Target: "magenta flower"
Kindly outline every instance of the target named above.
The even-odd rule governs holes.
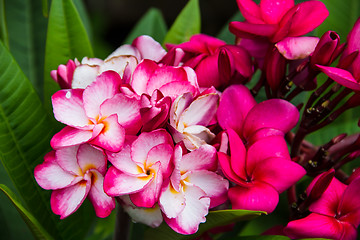
[[[145,94],[151,95],[157,89],[162,92],[163,95],[171,97],[172,101],[177,97],[182,94],[187,92],[191,92],[195,96],[199,94],[199,87],[197,81],[196,73],[189,67],[178,67],[166,66],[162,65],[150,60],[145,59],[137,66],[132,76],[131,85],[136,94],[140,95]]]
[[[359,41],[360,37],[360,17],[356,22],[353,28],[348,36],[348,42],[346,47],[337,67],[331,67],[319,65],[315,65],[323,72],[332,79],[338,83],[348,88],[358,91],[360,90],[360,68],[359,66],[360,62],[360,58],[358,54],[360,47]]]
[[[328,187],[319,199],[311,204],[309,208],[311,213],[307,217],[289,222],[283,232],[292,238],[305,238],[309,237],[314,238],[326,238],[338,240],[355,240],[357,237],[357,230],[356,230],[360,223],[360,197],[359,193],[360,189],[360,179],[358,178],[352,181],[348,186],[333,178],[333,179]],[[321,174],[315,178],[307,190],[308,194],[311,190],[315,182],[324,174]]]
[[[213,171],[217,170],[216,149],[209,145],[204,145],[197,149],[189,153],[184,154],[181,145],[176,145],[174,152],[174,163],[175,167],[169,181],[164,186],[159,201],[160,208],[162,211],[165,222],[175,231],[182,234],[194,234],[198,229],[199,224],[206,221],[205,217],[208,213],[209,208],[217,206],[225,202],[227,198],[226,194],[228,189],[228,181]]]
[[[225,90],[222,95],[217,113],[217,118],[220,126],[224,129],[233,129],[246,144],[250,145],[258,139],[264,137],[271,135],[279,135],[283,136],[286,132],[290,131],[296,124],[299,117],[299,113],[295,106],[285,100],[277,99],[271,99],[257,104],[250,92],[244,85],[232,85]]]
[[[59,214],[61,219],[65,218],[76,211],[80,207],[84,200],[88,197],[93,206],[98,217],[107,217],[115,207],[115,200],[107,195],[103,189],[103,181],[105,173],[107,169],[107,163],[106,158],[102,151],[96,149],[87,144],[77,146],[73,146],[53,151],[47,154],[43,163],[35,167],[34,173],[37,183],[43,188],[49,190],[53,190],[50,201],[52,210],[55,214]]]
[[[184,55],[182,58],[183,66],[188,66],[194,69],[197,75],[198,81],[200,87],[207,88],[212,86],[216,88],[223,88],[227,86],[232,82],[240,83],[246,81],[251,77],[253,70],[251,59],[249,54],[241,47],[234,45],[228,45],[224,42],[216,38],[202,34],[198,34],[191,37],[189,42],[182,43],[176,46],[172,46],[172,48],[180,49],[184,51]],[[173,54],[177,52],[170,50],[168,54]]]
[[[52,70],[50,73],[51,77],[59,84],[60,88],[65,89],[70,89],[72,84],[73,76],[75,70],[80,64],[80,63],[75,57],[75,60],[69,60],[66,65],[60,64],[62,65],[59,65],[57,70]]]
[[[171,97],[164,97],[162,93],[158,90],[155,90],[151,96],[145,94],[141,95],[140,102],[140,113],[143,126],[141,131],[149,132],[158,128],[162,127],[166,124],[169,117],[169,113],[171,105]]]
[[[279,199],[279,194],[287,189],[303,177],[306,173],[305,169],[296,163],[291,161],[286,143],[282,136],[270,136],[259,139],[246,149],[242,141],[235,131],[228,129],[226,134],[223,135],[222,144],[229,144],[230,156],[222,152],[218,152],[219,161],[224,174],[231,181],[238,185],[229,189],[228,195],[234,209],[241,209],[265,211],[270,214],[276,207]]]
[[[320,25],[326,18],[329,14],[324,4],[319,1],[308,1],[295,5],[294,4],[294,0],[284,0],[280,1],[276,0],[261,0],[259,6],[251,0],[237,0],[238,6],[246,21],[244,22],[231,22],[229,26],[230,31],[240,38],[267,38],[270,42],[275,43],[287,37],[297,37],[308,33]]]
[[[128,97],[123,94],[119,93],[119,87],[121,83],[121,79],[117,73],[110,71],[106,71],[95,79],[97,80],[84,89],[75,89],[61,90],[57,92],[52,96],[52,100],[55,118],[59,121],[67,125],[59,133],[55,134],[51,140],[51,146],[56,149],[88,142],[89,143],[107,150],[116,152],[121,150],[126,134],[135,134],[141,129],[141,122],[139,110],[139,103],[137,99]]]
[[[171,136],[163,129],[159,129],[151,132],[142,132],[137,139],[128,137],[125,143],[124,149],[117,153],[108,153],[109,160],[113,165],[108,171],[105,176],[104,183],[104,191],[110,196],[114,196],[129,195],[132,202],[138,207],[152,207],[157,203],[159,196],[163,180],[169,177],[172,171],[172,165],[171,160],[173,153],[173,142]]]

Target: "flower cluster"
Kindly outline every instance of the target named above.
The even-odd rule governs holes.
[[[45,156],[45,161],[34,169],[36,181],[43,189],[53,190],[50,201],[53,212],[64,218],[75,212],[86,198],[90,200],[98,217],[107,217],[115,207],[115,198],[134,221],[157,227],[164,221],[175,231],[182,234],[194,234],[210,210],[215,207],[273,212],[279,203],[279,195],[287,190],[291,214],[289,224],[276,233],[292,237],[323,237],[337,239],[355,239],[360,220],[360,200],[356,193],[360,190],[359,169],[349,177],[340,168],[360,155],[360,134],[337,136],[323,146],[315,146],[304,140],[307,135],[331,123],[346,110],[359,105],[359,77],[360,19],[355,25],[348,37],[347,45],[339,43],[339,36],[330,30],[320,38],[302,36],[319,26],[329,13],[321,1],[308,1],[295,5],[293,0],[261,0],[259,5],[250,0],[236,0],[246,22],[231,22],[228,29],[236,35],[236,44],[228,44],[219,39],[202,34],[193,35],[188,42],[167,45],[167,51],[149,36],[139,36],[132,44],[119,47],[105,59],[89,58],[70,60],[50,74],[62,89],[52,95],[54,117],[66,126],[51,138],[52,151]],[[306,175],[315,177],[301,198],[296,195],[296,184]],[[290,101],[301,93],[309,90],[315,90],[306,102],[295,107]],[[262,73],[252,90],[245,86],[257,70]],[[318,87],[316,77],[322,72],[330,78]],[[263,88],[267,100],[258,103],[255,98]],[[329,66],[341,55],[337,67]],[[297,125],[296,132],[290,131]]]

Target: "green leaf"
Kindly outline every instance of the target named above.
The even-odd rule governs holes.
[[[37,0],[5,0],[6,21],[7,25],[9,40],[9,47],[12,54],[29,80],[30,80],[39,96],[42,97],[44,59],[45,45],[47,20],[43,15],[42,10],[41,1]]]
[[[7,29],[5,13],[4,0],[0,0],[0,37],[1,41],[5,44],[5,46],[9,48],[8,32]]]
[[[16,208],[20,214],[21,216],[29,227],[33,234],[37,239],[53,239],[46,231],[32,214],[18,201],[14,193],[6,186],[2,184],[0,184],[0,190],[9,198]]]
[[[42,0],[42,8],[43,16],[47,18],[48,18],[48,10],[49,12],[48,7],[48,0]]]
[[[180,43],[188,41],[192,35],[200,33],[201,29],[201,21],[199,4],[199,0],[190,0],[184,8],[177,17],[164,39],[164,43],[180,44]]]
[[[150,8],[141,19],[137,22],[135,26],[126,38],[124,42],[124,44],[131,44],[133,40],[137,37],[141,35],[148,35],[152,37],[157,41],[161,43],[164,39],[167,31],[167,27],[164,19],[159,9],[154,8]]]
[[[239,12],[237,12],[224,26],[220,32],[216,37],[228,43],[229,44],[234,44],[235,40],[235,35],[230,32],[229,29],[229,23],[233,21],[243,21],[244,19],[241,13]]]
[[[198,232],[194,234],[190,235],[182,235],[177,233],[164,223],[159,227],[154,229],[150,229],[145,232],[145,240],[159,239],[166,240],[171,240],[176,239],[178,240],[193,239],[199,236],[205,232],[215,227],[227,225],[235,222],[242,221],[250,220],[261,215],[266,213],[265,212],[244,210],[221,210],[217,211],[210,211],[206,218],[206,223],[200,224]]]
[[[317,28],[316,32],[319,37],[324,33],[329,30],[336,31],[340,36],[342,42],[346,41],[346,37],[349,32],[353,26],[355,22],[360,15],[360,2],[357,0],[348,0],[344,1],[334,0],[321,0],[326,6],[329,11],[329,15],[327,19],[323,23],[322,25]]]
[[[69,59],[78,58],[80,61],[84,56],[92,57],[93,53],[91,45],[83,23],[77,10],[72,0],[52,0],[49,17],[46,45],[45,60],[44,104],[49,113],[52,110],[50,101],[51,95],[59,89],[58,85],[50,78],[50,71],[57,69],[60,64],[66,64]]]
[[[59,221],[59,217],[52,213],[50,206],[50,191],[43,190],[39,187],[34,178],[33,173],[35,166],[43,162],[43,157],[47,152],[51,150],[49,143],[53,133],[51,121],[39,98],[31,84],[4,45],[0,42],[0,149],[0,158],[3,165],[21,196],[24,202],[26,207],[40,223],[49,234],[57,239],[77,239],[83,237],[87,231],[87,227],[92,219],[91,216],[84,214],[84,208],[80,208],[77,213],[65,220]],[[79,227],[81,223],[82,228]]]

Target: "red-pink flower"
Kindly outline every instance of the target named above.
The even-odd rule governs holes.
[[[311,213],[307,217],[289,222],[283,232],[292,238],[304,238],[308,237],[315,238],[328,238],[338,240],[355,240],[357,237],[357,230],[356,230],[360,223],[360,197],[359,193],[360,189],[360,179],[358,178],[352,181],[349,185],[345,185],[335,178],[334,177],[328,187],[319,199],[311,204],[309,208]],[[321,174],[315,178],[307,190],[308,194],[311,190],[315,182],[324,174]]]
[[[108,195],[113,196],[129,195],[132,202],[138,207],[152,207],[157,203],[162,185],[164,179],[168,178],[172,171],[172,165],[171,161],[173,153],[173,142],[171,136],[163,129],[159,129],[151,132],[144,132],[140,134],[138,138],[128,136],[123,149],[117,153],[108,153],[109,160],[113,165],[108,171],[105,176],[104,183],[104,190]]]
[[[194,234],[198,229],[199,224],[206,221],[205,217],[208,213],[209,208],[217,206],[225,202],[227,198],[228,181],[213,171],[217,170],[216,149],[209,145],[205,145],[187,154],[179,143],[175,148],[174,153],[174,170],[170,178],[163,187],[159,202],[160,208],[162,211],[165,222],[175,231],[182,234]]]
[[[116,152],[121,150],[126,134],[135,134],[141,129],[141,123],[138,100],[119,93],[119,87],[121,83],[121,78],[117,73],[110,71],[106,71],[95,79],[97,80],[84,89],[73,89],[61,90],[55,93],[52,97],[52,102],[54,111],[54,115],[57,120],[67,125],[59,133],[55,134],[51,140],[51,146],[55,149],[68,146],[71,146],[87,142],[91,144],[107,150]]]
[[[103,181],[107,168],[107,163],[106,158],[103,152],[94,148],[87,144],[84,144],[60,149],[49,153],[45,157],[45,162],[35,167],[34,173],[35,177],[38,184],[43,188],[49,190],[53,190],[51,197],[51,207],[54,213],[60,215],[61,220],[76,211],[87,197],[88,197],[92,204],[98,217],[107,217],[115,207],[115,200],[107,195],[103,189]]]
[[[267,38],[270,42],[275,43],[287,37],[294,37],[306,34],[313,30],[321,24],[329,14],[328,11],[323,3],[319,1],[308,1],[295,5],[293,0],[261,0],[259,6],[251,0],[237,0],[238,6],[246,21],[244,22],[231,22],[229,26],[230,31],[240,38]]]
[[[224,133],[222,137],[222,145],[229,145],[230,156],[223,152],[218,152],[219,161],[224,174],[231,181],[238,185],[229,189],[228,195],[234,209],[241,209],[265,211],[270,214],[277,205],[279,198],[279,194],[287,189],[294,184],[304,176],[306,172],[302,167],[295,162],[291,161],[286,143],[282,136],[278,135],[274,136],[269,136],[259,139],[246,149],[238,134],[231,129],[227,129],[227,134]],[[221,149],[227,151],[227,146],[222,146]]]
[[[183,66],[188,66],[194,69],[197,75],[198,81],[200,87],[207,88],[212,86],[216,88],[223,88],[234,82],[239,83],[246,81],[250,78],[253,72],[253,68],[250,56],[242,47],[234,45],[228,45],[224,42],[216,38],[202,34],[192,35],[189,41],[175,46],[171,46],[172,48],[181,49],[184,53],[182,58]],[[168,54],[175,54],[178,52],[170,50]]]

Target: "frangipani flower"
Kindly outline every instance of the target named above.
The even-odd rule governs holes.
[[[266,38],[269,42],[275,43],[287,37],[297,37],[308,33],[316,28],[325,20],[329,13],[324,4],[319,1],[307,1],[295,5],[293,0],[261,0],[259,6],[251,0],[237,0],[238,6],[246,21],[244,22],[231,22],[229,26],[230,31],[240,38]]]
[[[242,141],[236,132],[228,128],[227,133],[223,133],[222,138],[222,144],[229,145],[228,150],[225,145],[220,148],[230,153],[230,156],[223,152],[218,152],[219,162],[224,174],[229,179],[238,185],[229,189],[228,195],[234,209],[241,209],[265,211],[270,214],[277,205],[280,192],[281,193],[294,184],[304,176],[306,172],[301,166],[291,160],[286,143],[282,136],[278,135],[264,137],[259,139],[246,149]]]
[[[136,94],[140,95],[145,94],[151,95],[157,89],[162,92],[163,95],[171,97],[172,101],[178,96],[187,92],[191,92],[196,97],[199,93],[199,87],[197,81],[196,73],[189,67],[180,67],[166,66],[162,65],[150,60],[145,59],[137,66],[132,76],[132,79],[130,84]]]
[[[208,213],[208,209],[219,205],[225,202],[227,198],[226,194],[228,189],[229,182],[214,172],[217,168],[216,153],[216,149],[209,145],[204,145],[193,151],[183,155],[183,150],[180,144],[175,146],[174,155],[174,163],[175,167],[173,173],[163,188],[159,201],[160,208],[162,211],[165,222],[175,231],[182,234],[194,234],[198,229],[199,224],[206,221],[205,217]]]
[[[137,139],[127,137],[123,150],[117,153],[108,153],[108,159],[113,165],[108,171],[105,176],[104,185],[104,190],[108,195],[113,196],[129,195],[132,202],[138,207],[153,207],[158,200],[163,180],[169,177],[172,171],[172,165],[171,161],[173,153],[173,142],[171,136],[163,129],[159,129],[151,132],[142,132]]]
[[[277,99],[271,99],[257,104],[250,92],[244,85],[232,85],[225,90],[222,95],[217,113],[217,118],[220,126],[224,129],[233,129],[246,144],[250,145],[258,139],[264,137],[271,135],[280,135],[282,136],[293,128],[296,124],[299,117],[299,113],[295,106],[285,100]]]
[[[311,213],[307,217],[289,222],[284,231],[285,234],[292,238],[304,238],[308,237],[317,238],[326,238],[338,240],[353,240],[357,239],[357,230],[356,230],[360,223],[360,197],[359,193],[360,189],[360,179],[358,178],[354,180],[347,186],[335,178],[334,177],[325,191],[319,199],[310,205],[309,209]],[[323,174],[321,174],[314,179],[306,192],[310,192],[315,183]]]
[[[65,218],[76,211],[87,197],[88,197],[92,204],[98,217],[107,217],[115,207],[115,200],[107,195],[103,189],[103,176],[107,169],[107,163],[106,158],[103,152],[94,148],[88,144],[84,144],[60,149],[49,153],[45,157],[45,162],[37,166],[34,171],[35,178],[38,184],[43,188],[49,190],[53,190],[50,201],[52,210],[55,214],[59,214],[61,219]]]
[[[197,75],[199,86],[205,88],[212,87],[219,88],[223,88],[233,81],[239,83],[246,81],[254,73],[250,56],[242,47],[234,45],[228,45],[223,41],[213,37],[202,34],[192,35],[190,41],[174,46],[170,46],[173,48],[180,49],[185,53],[182,59],[183,63],[183,66],[188,66],[194,69]],[[178,52],[172,51],[167,54],[175,54]]]
[[[353,28],[348,36],[348,42],[343,54],[339,62],[338,67],[334,67],[324,66],[316,64],[317,67],[328,76],[335,81],[340,84],[348,88],[358,91],[360,90],[360,59],[359,54],[360,46],[359,42],[360,36],[360,17],[356,22]]]
[[[177,98],[173,103],[170,112],[170,122],[169,129],[176,143],[183,141],[188,150],[193,150],[205,144],[210,143],[215,136],[206,126],[208,126],[214,118],[216,113],[219,100],[219,95],[215,93],[208,93],[200,96],[194,99],[191,93],[185,93]]]
[[[106,71],[95,79],[97,80],[84,89],[75,89],[61,90],[55,93],[52,97],[55,118],[59,121],[68,125],[64,128],[51,139],[51,146],[55,149],[68,146],[71,146],[87,142],[107,150],[115,152],[121,150],[125,138],[125,134],[135,134],[141,129],[141,120],[139,110],[139,104],[138,100],[119,93],[119,87],[121,83],[121,79],[119,75],[112,71]]]
[[[63,89],[76,88],[85,88],[95,80],[97,76],[106,71],[112,70],[116,72],[124,79],[126,83],[129,83],[132,73],[139,62],[143,59],[149,59],[158,62],[163,58],[166,52],[159,43],[149,36],[144,35],[136,38],[131,45],[126,44],[119,47],[104,60],[96,58],[90,58],[84,57],[81,62],[81,65],[75,58],[75,61],[69,60],[66,66],[64,65],[59,65],[58,69],[51,71],[51,76]]]

